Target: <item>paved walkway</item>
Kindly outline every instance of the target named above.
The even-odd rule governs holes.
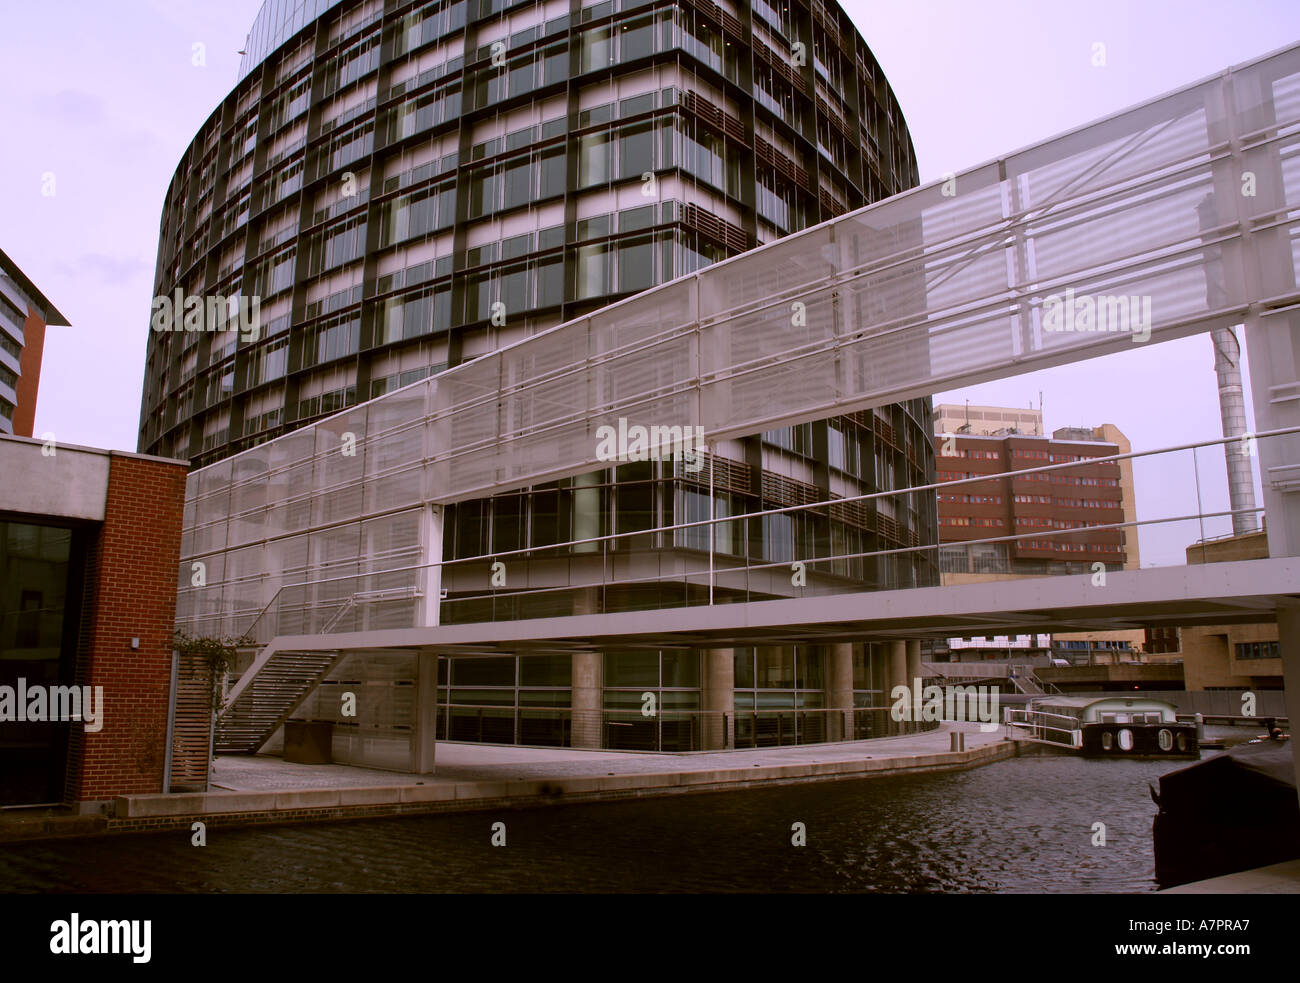
[[[1261,868],[1230,874],[1174,887],[1158,893],[1173,894],[1300,894],[1300,860],[1293,860]]]
[[[758,787],[771,783],[863,779],[901,773],[920,773],[977,767],[1016,754],[1000,729],[984,734],[977,724],[945,723],[938,730],[906,737],[764,749],[676,754],[597,751],[451,743],[438,745],[436,774],[422,775],[342,765],[303,765],[268,756],[218,758],[209,792],[119,796],[102,814],[74,815],[66,810],[27,812],[22,817],[0,815],[0,842],[110,833],[149,832],[188,828],[195,819],[218,825],[322,821],[496,808],[528,808],[558,802],[591,802],[622,798]],[[950,737],[955,729],[965,733],[965,753],[950,754]]]
[[[970,749],[1003,740],[1003,728],[984,734],[975,723],[944,723],[938,730],[912,736],[853,742],[727,751],[674,754],[579,750],[563,748],[536,748],[501,745],[439,743],[436,752],[436,767],[434,775],[409,774],[340,764],[322,765],[293,764],[271,756],[220,756],[213,767],[212,788],[233,791],[261,791],[423,785],[477,781],[502,781],[696,772],[755,767],[886,759],[901,759],[949,752],[951,731],[965,732],[965,747]]]

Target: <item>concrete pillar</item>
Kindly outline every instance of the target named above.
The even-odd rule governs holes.
[[[1251,232],[1241,237],[1240,245],[1226,244],[1222,266],[1224,293],[1229,303],[1281,296],[1294,290],[1297,282],[1289,231],[1284,222],[1256,229],[1252,216],[1278,214],[1285,210],[1287,184],[1283,176],[1282,148],[1270,142],[1246,154],[1242,147],[1241,134],[1264,131],[1279,121],[1271,84],[1265,82],[1243,117],[1227,113],[1228,139],[1233,152],[1214,167],[1214,198],[1225,203],[1216,219],[1223,223],[1235,208],[1240,227]],[[1255,306],[1244,319],[1256,432],[1266,432],[1300,425],[1300,403],[1291,398],[1300,375],[1300,316],[1295,311],[1273,312],[1265,318]],[[1300,487],[1295,480],[1300,453],[1300,432],[1258,441],[1256,448],[1265,509],[1269,557],[1276,558],[1300,556]],[[1277,617],[1285,699],[1292,734],[1300,724],[1300,610],[1290,604],[1278,606]],[[1257,196],[1248,198],[1240,193],[1241,169],[1248,158],[1252,172],[1258,174]],[[1289,742],[1300,773],[1300,739]],[[1211,125],[1212,139],[1224,140],[1222,127]],[[1218,114],[1207,114],[1207,123]]]
[[[1289,725],[1288,730],[1293,736],[1289,742],[1296,766],[1296,773],[1300,774],[1300,733],[1300,605],[1279,603],[1277,610],[1277,621],[1279,637],[1279,647],[1284,675],[1284,696]]]
[[[892,706],[895,700],[892,694],[895,687],[899,685],[904,685],[910,688],[911,684],[907,677],[907,646],[905,641],[898,640],[885,643],[888,647],[888,670],[886,678],[885,697],[885,706]],[[902,733],[906,727],[903,721],[895,722],[891,716],[890,721],[891,725],[890,730],[897,733]]]
[[[604,653],[600,652],[575,652],[572,656],[572,746],[576,748],[594,748],[602,748],[603,674]]]
[[[421,651],[417,656],[417,686],[411,749],[411,771],[418,774],[432,774],[435,770],[437,713],[437,688],[438,654],[431,651]]]
[[[921,641],[916,639],[906,641],[906,680],[909,686],[915,686],[915,681],[922,676],[921,653]]]
[[[853,701],[853,643],[839,643],[828,646],[827,685],[827,707],[841,713],[829,713],[827,740],[847,740],[853,737],[852,715]]]
[[[701,707],[705,712],[700,730],[702,750],[720,750],[734,747],[735,722],[734,679],[735,656],[732,648],[702,650],[702,666]]]
[[[603,725],[604,653],[598,651],[574,653],[571,658],[571,732],[572,746],[576,748],[603,748]],[[597,613],[597,588],[580,588],[572,592],[573,614],[578,615]]]
[[[884,685],[886,702],[891,703],[893,699],[891,695],[892,688],[900,684],[910,685],[907,678],[907,654],[905,641],[900,640],[883,643],[886,648],[885,678]]]

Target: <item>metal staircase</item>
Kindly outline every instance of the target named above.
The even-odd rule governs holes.
[[[1026,666],[1017,666],[1015,671],[1009,674],[1010,681],[1020,693],[1031,696],[1042,696],[1052,694],[1061,694],[1059,689],[1055,684],[1045,683],[1039,679],[1032,669]]]
[[[1012,673],[1009,678],[1013,685],[1020,693],[1033,696],[1044,695],[1045,691],[1036,678],[1031,674]]]
[[[1018,693],[1030,696],[1042,696],[1061,693],[1055,684],[1042,681],[1034,672],[1031,666],[1026,664],[982,663],[926,663],[926,671],[933,673],[943,685],[966,685],[999,682],[1006,679]]]
[[[339,650],[304,651],[281,648],[278,642],[280,603],[286,590],[295,590],[311,584],[281,588],[256,618],[243,637],[250,643],[242,652],[255,651],[256,657],[234,684],[217,714],[213,749],[220,753],[254,754],[294,712],[342,657]],[[360,625],[368,605],[423,596],[417,586],[409,585],[403,587],[356,591],[329,604],[320,604],[310,607],[306,625],[296,623],[291,631],[325,634]],[[313,625],[312,618],[324,619]]]
[[[340,651],[303,652],[277,649],[273,643],[265,647],[234,687],[218,715],[214,742],[217,753],[254,754],[293,713],[340,659]]]

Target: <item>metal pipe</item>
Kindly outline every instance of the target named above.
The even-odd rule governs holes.
[[[1247,424],[1240,364],[1242,346],[1231,328],[1214,328],[1210,333],[1213,345],[1227,469],[1230,504],[1231,509],[1254,509],[1256,499],[1251,461],[1254,438],[1245,439]],[[1259,525],[1253,512],[1233,514],[1233,534],[1240,535],[1257,531]]]

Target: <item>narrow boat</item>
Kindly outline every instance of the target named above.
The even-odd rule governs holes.
[[[1159,792],[1151,792],[1160,809],[1153,822],[1154,851],[1157,880],[1162,888],[1269,865],[1300,857],[1300,807],[1297,802],[1295,765],[1290,741],[1273,740],[1243,744],[1163,775],[1159,780]]]
[[[1012,738],[1053,745],[1098,757],[1127,757],[1146,756],[1197,757],[1199,753],[1195,723],[1177,721],[1177,709],[1172,703],[1138,696],[1111,696],[1073,697],[1053,695],[1032,700],[1024,709],[1004,709],[1004,722]]]

